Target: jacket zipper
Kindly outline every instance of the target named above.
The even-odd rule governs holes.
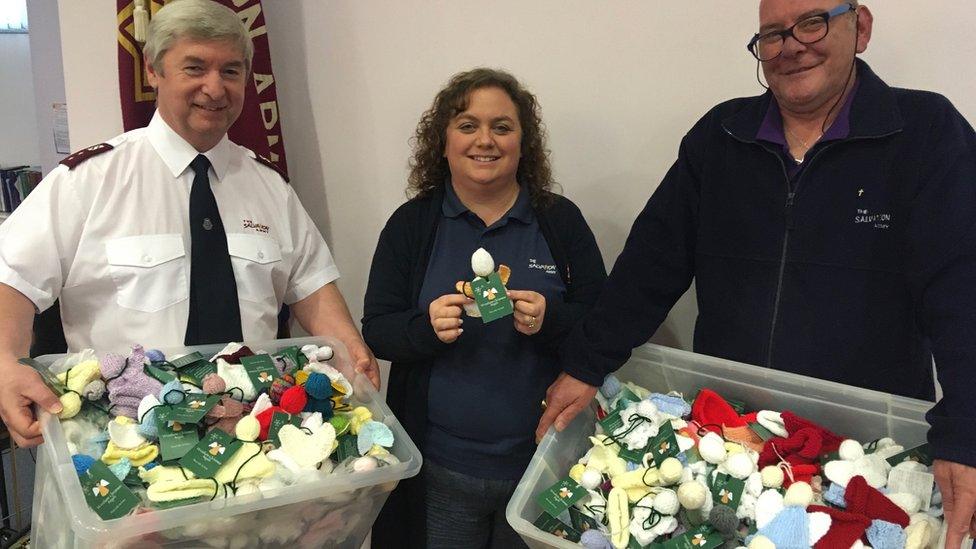
[[[775,335],[781,298],[790,233],[795,227],[794,208],[801,181],[810,168],[811,164],[824,152],[838,143],[843,143],[865,139],[880,139],[900,132],[900,129],[882,135],[850,138],[829,143],[815,153],[798,178],[795,187],[791,185],[790,178],[784,161],[781,155],[754,141],[743,140],[733,134],[723,126],[725,132],[734,139],[743,143],[756,145],[775,156],[780,163],[784,175],[786,186],[785,219],[785,228],[772,315],[769,332],[767,351],[766,367],[772,368]]]

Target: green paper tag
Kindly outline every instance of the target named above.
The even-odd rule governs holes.
[[[641,398],[630,389],[626,387],[623,387],[618,395],[617,395],[614,408],[617,411],[624,409],[629,403],[640,402]]]
[[[164,384],[177,379],[176,375],[156,365],[150,364],[146,364],[143,368],[145,373],[151,377]]]
[[[180,459],[179,464],[192,472],[197,478],[211,478],[221,466],[234,455],[242,443],[220,429],[213,429],[196,445],[192,448]]]
[[[282,412],[274,412],[271,421],[268,433],[268,438],[276,447],[280,447],[280,441],[278,437],[279,430],[285,425],[290,424],[300,428],[302,419],[300,415],[294,415]]]
[[[513,305],[507,295],[506,290],[497,272],[493,272],[487,278],[477,277],[471,283],[475,300],[484,323],[488,323],[503,317],[513,314]]]
[[[623,427],[623,421],[620,415],[620,410],[615,410],[599,422],[605,434],[611,434],[615,431]]]
[[[749,423],[748,426],[763,442],[765,442],[777,436],[759,423],[755,422],[756,423]]]
[[[659,467],[666,458],[677,456],[680,452],[673,426],[670,421],[665,421],[659,428],[659,432],[650,442],[647,449],[652,452],[655,464]]]
[[[301,368],[308,363],[308,359],[298,346],[292,346],[280,350],[275,356],[280,356],[285,357],[294,365],[291,370],[286,371],[286,373],[291,373]]]
[[[637,464],[642,464],[644,456],[648,451],[647,447],[635,450],[630,449],[626,446],[622,446],[618,453],[619,457],[629,462]]]
[[[537,528],[555,536],[569,541],[576,542],[580,541],[581,533],[578,531],[546,513],[542,513],[533,524]]]
[[[165,462],[180,459],[199,442],[199,434],[194,424],[186,425],[181,422],[168,419],[163,411],[168,407],[160,407],[155,416],[161,454],[161,460]]]
[[[745,485],[743,480],[732,477],[727,474],[718,474],[715,478],[711,488],[714,505],[725,505],[734,509],[738,508]]]
[[[141,499],[119,480],[106,465],[99,461],[95,461],[84,475],[80,479],[87,503],[103,520],[112,520],[126,515],[141,503]]]
[[[922,445],[912,448],[888,458],[886,461],[893,466],[905,461],[913,461],[921,463],[927,466],[932,466],[931,446],[927,443]]]
[[[171,361],[170,363],[173,368],[178,370],[191,365],[201,360],[205,360],[203,356],[200,352],[193,352]]]
[[[573,529],[581,533],[591,529],[599,530],[600,525],[596,519],[585,514],[575,506],[570,506],[569,511]]]
[[[745,404],[743,402],[729,399],[726,399],[726,401],[732,408],[737,414],[741,415],[745,414],[746,408]]]
[[[275,364],[270,355],[266,354],[241,357],[241,364],[258,392],[270,387],[274,379],[278,374]]]
[[[713,549],[721,546],[724,542],[722,536],[708,525],[703,525],[680,536],[675,537],[663,544],[663,547],[667,549]]]
[[[221,400],[221,395],[210,395],[199,393],[189,393],[181,403],[169,406],[162,407],[157,415],[162,416],[169,421],[174,421],[185,424],[196,424]]]
[[[548,489],[539,494],[536,498],[540,506],[552,517],[557,517],[567,509],[588,494],[587,490],[574,481],[570,477],[565,477]]]
[[[337,440],[338,444],[337,448],[335,452],[338,461],[341,462],[350,457],[360,457],[357,444],[357,436],[350,433],[345,435],[339,436]]]
[[[203,360],[201,360],[189,366],[183,367],[180,371],[180,375],[187,376],[194,380],[198,385],[202,385],[204,377],[209,374],[217,372],[217,367],[213,363]]]

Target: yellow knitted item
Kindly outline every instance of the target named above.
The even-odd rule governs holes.
[[[159,452],[158,446],[148,443],[131,450],[125,450],[118,447],[113,442],[109,441],[106,451],[101,457],[101,461],[109,465],[117,463],[120,459],[124,457],[128,458],[133,466],[142,466],[156,458]]]
[[[99,365],[96,360],[88,360],[71,367],[68,371],[57,374],[58,381],[65,385],[69,390],[81,392],[87,384],[101,377]]]
[[[77,415],[81,409],[81,400],[78,394],[73,392],[67,392],[59,397],[62,406],[62,410],[57,416],[62,419],[70,419]]]
[[[353,409],[349,414],[350,426],[350,430],[352,434],[358,435],[360,430],[364,424],[372,420],[373,418],[372,413],[365,407],[360,406]]]
[[[151,484],[147,490],[147,495],[152,502],[163,502],[194,498],[203,496],[208,497],[212,497],[220,487],[213,479],[198,479],[182,480],[178,481],[162,482]]]
[[[186,480],[187,476],[192,480],[195,476],[191,471],[172,466],[157,466],[148,470],[140,467],[138,474],[142,481],[151,484],[163,482],[176,482]]]
[[[217,471],[214,475],[215,479],[222,484],[236,483],[248,479],[266,478],[274,474],[275,466],[266,456],[258,443],[250,442],[245,442]]]
[[[295,381],[296,385],[301,385],[303,386],[306,382],[309,376],[309,372],[303,370],[299,370],[295,375]]]

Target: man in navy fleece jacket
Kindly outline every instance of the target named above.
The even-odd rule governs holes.
[[[948,544],[956,548],[973,520],[976,496],[976,317],[976,137],[970,124],[939,94],[888,87],[856,54],[865,51],[871,36],[872,15],[866,7],[834,0],[763,0],[760,5],[760,28],[748,47],[761,65],[771,91],[761,96],[727,101],[708,112],[682,140],[677,160],[636,220],[599,301],[562,348],[564,374],[550,387],[538,437],[554,422],[560,430],[588,403],[604,377],[628,360],[632,348],[645,342],[695,279],[699,311],[693,344],[698,352],[916,398],[935,399],[931,365],[933,355],[945,396],[928,414],[935,465],[950,529]]]

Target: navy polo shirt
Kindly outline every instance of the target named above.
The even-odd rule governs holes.
[[[490,479],[519,479],[535,450],[534,432],[541,415],[541,404],[548,386],[554,381],[560,370],[556,354],[546,351],[529,336],[516,332],[512,315],[486,324],[480,319],[462,315],[464,333],[432,364],[428,401],[428,429],[424,456],[447,468],[476,477]],[[451,185],[447,181],[441,217],[418,303],[420,309],[426,311],[432,301],[443,295],[456,293],[455,285],[458,280],[470,280],[475,276],[470,267],[471,254],[480,247],[492,254],[496,266],[506,264],[512,271],[507,287],[511,290],[533,290],[545,296],[547,302],[564,298],[565,288],[531,205],[528,192],[523,187],[514,205],[500,220],[488,227],[459,200]]]

